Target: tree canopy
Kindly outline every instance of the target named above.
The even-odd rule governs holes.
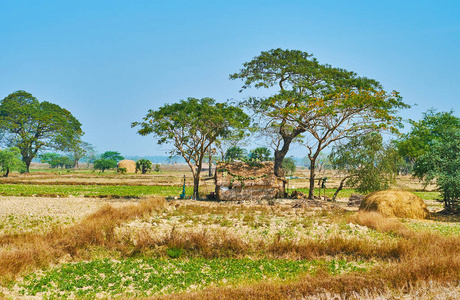
[[[445,131],[454,130],[460,130],[460,118],[453,115],[453,111],[445,112],[438,112],[433,108],[422,114],[422,117],[419,121],[409,120],[412,127],[410,131],[402,136],[397,142],[398,150],[403,157],[407,157],[410,161],[414,162],[421,156],[428,151],[434,142],[445,138],[444,133]]]
[[[115,151],[107,151],[100,155],[100,158],[110,160],[114,160],[112,161],[118,162],[124,159],[124,158],[119,152]]]
[[[422,180],[427,184],[433,182],[437,185],[442,194],[445,210],[459,212],[460,207],[460,118],[453,115],[453,111],[447,112],[437,112],[433,109],[429,109],[423,116],[421,120],[417,121],[411,121],[412,126],[411,131],[404,135],[397,143],[398,147],[400,153],[411,160],[414,164],[413,175]]]
[[[103,172],[107,169],[111,169],[117,167],[117,163],[116,161],[111,159],[106,159],[102,158],[94,161],[94,169],[98,169],[102,171]]]
[[[228,149],[225,154],[225,157],[224,157],[227,162],[232,162],[235,160],[243,160],[247,159],[247,150],[240,147],[234,146]]]
[[[19,148],[23,160],[26,166],[26,171],[28,172],[32,159],[38,155],[39,151],[50,149],[60,150],[65,151],[83,135],[81,128],[81,123],[67,110],[55,104],[46,101],[40,102],[29,93],[22,91],[18,91],[9,95],[2,100],[0,104],[0,124],[1,140],[2,144]]]
[[[197,99],[195,98],[189,98],[179,102],[165,105],[156,110],[149,110],[142,122],[133,122],[132,127],[140,126],[138,133],[141,135],[153,134],[158,140],[159,144],[171,143],[175,148],[171,151],[171,155],[181,155],[190,167],[194,178],[194,191],[193,197],[198,199],[199,178],[202,167],[203,160],[212,144],[220,138],[224,138],[230,134],[244,136],[244,132],[249,125],[250,121],[249,117],[244,113],[242,109],[233,106],[228,103],[217,103],[214,99],[210,98]]]
[[[270,149],[269,149],[266,147],[258,147],[250,151],[249,156],[249,160],[252,161],[270,161],[272,160],[271,153]]]
[[[278,87],[278,91],[273,96],[262,98],[253,97],[247,101],[247,105],[267,120],[266,127],[277,127],[282,141],[275,151],[275,175],[283,176],[282,162],[289,149],[291,142],[302,134],[310,161],[310,187],[309,198],[313,198],[316,159],[322,150],[336,141],[351,137],[357,134],[365,134],[372,131],[383,130],[396,131],[401,119],[395,115],[397,109],[408,107],[397,92],[387,93],[376,80],[358,76],[356,73],[340,68],[333,67],[327,64],[320,64],[311,54],[297,50],[272,49],[264,52],[250,61],[243,64],[243,68],[237,73],[230,75],[230,79],[243,79],[243,90],[252,86],[259,88],[267,88]]]

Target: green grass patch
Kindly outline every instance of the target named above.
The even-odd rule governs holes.
[[[421,198],[421,199],[426,200],[436,200],[441,199],[441,195],[440,192],[434,191],[424,191],[422,192],[411,192],[414,194]]]
[[[460,234],[460,224],[456,222],[451,223],[441,222],[423,222],[411,220],[405,220],[405,225],[414,230],[419,231],[434,232],[444,236],[451,236]]]
[[[93,299],[97,297],[138,296],[147,296],[197,290],[212,285],[217,286],[242,282],[264,280],[270,278],[276,278],[282,280],[293,278],[302,273],[313,273],[320,267],[324,268],[332,274],[354,271],[361,271],[366,270],[361,266],[343,261],[305,261],[262,259],[264,260],[236,259],[208,259],[172,260],[146,258],[142,259],[128,259],[121,261],[116,261],[107,259],[67,264],[60,267],[46,271],[40,275],[33,274],[24,278],[24,282],[20,284],[21,288],[20,293],[24,295],[37,295],[47,298],[59,298],[82,297],[86,299]]]
[[[339,192],[339,193],[337,197],[340,198],[348,198],[353,194],[359,194],[356,190],[352,189],[344,189]],[[328,188],[326,188],[326,196],[330,198],[332,198],[332,197],[336,191],[336,189]],[[309,193],[309,189],[305,188],[300,188],[302,189],[294,189],[301,192],[307,194]],[[320,189],[315,189],[314,194],[315,196],[319,196]],[[325,196],[324,195],[324,191],[325,190],[321,189],[321,197]],[[293,190],[289,190],[289,192],[295,191]]]
[[[61,197],[74,196],[105,197],[132,197],[155,196],[179,196],[182,192],[182,187],[166,186],[119,186],[97,185],[40,185],[18,184],[0,184],[0,195],[9,196],[57,196]],[[192,195],[193,187],[186,187],[186,195]]]

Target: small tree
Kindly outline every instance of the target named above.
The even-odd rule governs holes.
[[[94,151],[94,150],[93,146],[89,143],[79,140],[77,142],[73,144],[69,147],[68,152],[70,153],[70,157],[72,161],[73,168],[77,168],[80,160],[85,157],[89,154],[90,156]]]
[[[354,136],[348,143],[334,147],[330,156],[333,168],[346,173],[332,199],[335,200],[338,194],[345,184],[352,186],[362,193],[366,193],[380,190],[387,189],[391,183],[395,181],[401,158],[392,144],[385,144],[381,135],[377,133],[373,133],[362,136]]]
[[[107,169],[111,169],[117,167],[117,163],[115,160],[109,159],[105,159],[101,158],[94,161],[94,169],[98,169],[102,171],[103,172]]]
[[[11,148],[0,150],[0,165],[2,169],[3,172],[5,172],[4,177],[8,177],[10,172],[10,171],[17,170],[21,171],[25,169],[25,165],[22,161],[21,158],[20,149],[16,147],[11,147]]]
[[[136,173],[139,169],[140,170],[142,174],[146,174],[147,172],[148,171],[152,169],[152,162],[146,159],[141,159],[137,161],[136,162]]]
[[[291,175],[295,173],[296,169],[296,164],[295,160],[293,156],[289,157],[288,157],[283,160],[283,170],[286,175]]]
[[[54,162],[58,160],[61,155],[57,153],[53,153],[47,152],[49,153],[46,153],[39,155],[40,161],[42,163],[47,163],[53,168],[57,166],[55,164],[53,167]]]
[[[249,126],[249,117],[244,113],[242,109],[233,106],[228,103],[216,103],[215,99],[207,98],[199,99],[193,98],[189,98],[178,103],[168,104],[161,107],[157,110],[150,110],[142,122],[136,122],[132,123],[132,127],[140,126],[138,133],[142,135],[154,134],[158,139],[158,144],[171,143],[175,146],[171,153],[181,155],[185,160],[193,173],[194,185],[193,198],[199,199],[198,189],[203,160],[208,153],[211,145],[221,138],[225,138],[231,134],[236,135],[244,136],[245,129]]]
[[[271,150],[265,147],[258,147],[250,151],[249,156],[249,160],[252,161],[269,161],[273,160],[271,156]]]
[[[66,169],[72,167],[74,162],[72,158],[56,153],[47,153],[40,155],[40,161],[43,163],[47,163],[49,164],[51,168],[56,168],[58,167],[63,168],[65,167]]]

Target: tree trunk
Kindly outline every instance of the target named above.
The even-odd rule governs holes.
[[[308,199],[313,200],[314,198],[315,180],[315,169],[316,157],[312,157],[314,158],[310,158],[310,167],[309,192]]]
[[[199,198],[199,176],[200,176],[199,172],[197,172],[194,177],[193,180],[194,180],[193,195],[193,199],[198,200]]]
[[[335,202],[336,200],[336,198],[338,194],[343,188],[345,182],[350,176],[351,178],[350,174],[349,176],[345,176],[341,181],[339,186],[335,192],[332,198],[332,201]]]
[[[31,173],[29,172],[30,166],[32,159],[27,157],[25,159],[23,156],[23,160],[26,165],[26,173]]]
[[[209,177],[212,177],[212,150],[210,146],[209,148],[209,162],[208,160],[209,166],[209,171],[208,173]]]
[[[6,172],[4,176],[5,177],[7,178],[9,174],[9,169],[7,166],[6,171]]]

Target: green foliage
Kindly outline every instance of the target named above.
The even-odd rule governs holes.
[[[126,174],[127,172],[127,168],[121,167],[119,167],[118,170],[118,172],[122,174]]]
[[[117,167],[117,163],[115,160],[109,159],[105,159],[101,158],[94,161],[94,169],[98,169],[102,171],[103,172],[107,169],[111,169]]]
[[[401,159],[396,150],[391,144],[385,144],[381,135],[377,133],[373,133],[363,136],[356,136],[350,139],[348,143],[334,147],[330,156],[333,167],[338,170],[346,172],[349,176],[347,184],[355,188],[358,192],[363,193],[387,189],[395,179]]]
[[[19,171],[23,171],[25,168],[25,164],[22,162],[19,148],[15,147],[11,147],[11,148],[0,150],[0,165],[3,172],[5,172],[4,177],[8,177],[8,176],[10,172],[15,170]]]
[[[156,164],[155,167],[154,171],[156,172],[160,172],[160,164]]]
[[[454,128],[446,128],[444,131],[439,133],[437,137],[429,142],[429,147],[417,159],[414,166],[414,174],[415,176],[428,182],[435,180],[438,187],[441,192],[445,208],[448,210],[459,212],[460,210],[460,129]]]
[[[443,133],[447,130],[460,130],[460,118],[453,115],[453,111],[447,112],[437,112],[433,108],[424,113],[422,118],[418,121],[409,120],[412,127],[410,132],[403,135],[401,139],[397,141],[398,150],[403,157],[407,157],[410,161],[414,162],[421,156],[430,150],[431,145],[437,140],[442,140],[444,137]]]
[[[47,163],[51,165],[52,163],[52,161],[57,160],[61,155],[57,153],[54,153],[49,152],[39,155],[40,161],[42,163]]]
[[[296,169],[296,163],[294,157],[290,156],[292,157],[285,158],[283,161],[283,169],[285,174],[287,175],[291,175],[295,173]]]
[[[171,258],[179,258],[183,251],[183,249],[181,248],[171,247],[173,248],[168,248],[167,253],[167,255]]]
[[[210,98],[197,99],[195,98],[188,98],[177,103],[167,104],[161,107],[157,110],[149,110],[148,114],[144,117],[143,122],[133,122],[132,127],[140,126],[138,133],[142,135],[152,134],[158,138],[158,144],[168,143],[173,144],[174,148],[171,154],[176,154],[183,157],[191,169],[194,179],[194,191],[193,198],[198,199],[199,178],[203,160],[208,153],[211,145],[220,139],[230,136],[244,136],[244,132],[249,125],[250,118],[240,108],[233,106],[228,103],[217,103],[214,99]]]
[[[37,156],[38,152],[48,149],[52,149],[65,151],[83,135],[81,128],[81,124],[68,110],[64,109],[57,105],[46,101],[40,102],[29,93],[22,91],[18,91],[9,95],[0,102],[0,128],[2,143],[11,146],[15,146],[19,148],[21,153],[22,159],[26,165],[26,170],[28,173],[30,164],[33,158]]]
[[[146,159],[141,159],[137,161],[136,162],[136,171],[140,170],[142,174],[145,174],[152,169],[152,162]]]
[[[73,159],[67,156],[62,155],[55,153],[46,153],[39,156],[42,163],[48,163],[51,167],[52,168],[56,168],[58,167],[63,168],[65,167],[67,169],[74,166],[74,163]]]
[[[265,147],[258,147],[250,151],[249,156],[249,160],[252,161],[269,161],[273,160],[271,156],[271,150]]]
[[[100,157],[101,159],[112,160],[116,162],[116,163],[124,159],[124,158],[119,152],[113,151],[107,151],[100,155]]]
[[[233,146],[228,149],[225,154],[225,161],[229,162],[233,162],[235,160],[242,160],[242,161],[246,160],[247,156],[247,152],[245,149],[235,146]]]

